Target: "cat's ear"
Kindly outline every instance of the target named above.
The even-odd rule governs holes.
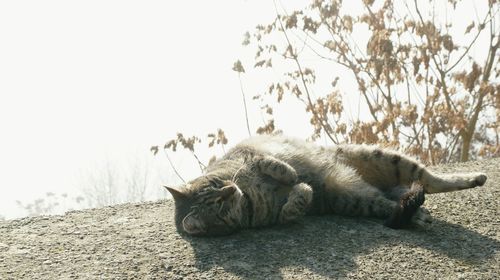
[[[189,234],[194,235],[200,235],[204,233],[205,233],[206,229],[205,223],[191,214],[190,214],[184,218],[182,222],[183,229]]]
[[[182,191],[181,187],[175,187],[163,186],[167,189],[174,199],[175,200],[180,200],[186,198],[186,194],[182,192]]]

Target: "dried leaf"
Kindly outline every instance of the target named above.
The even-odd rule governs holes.
[[[473,28],[475,27],[475,23],[474,21],[469,25],[467,26],[464,34],[468,34],[472,29]]]
[[[232,70],[237,72],[240,73],[245,73],[245,71],[242,64],[240,60],[237,60],[234,64]]]
[[[255,63],[254,67],[256,68],[257,67],[262,67],[266,62],[266,60],[260,60],[262,61],[257,61],[259,62]]]
[[[250,44],[250,34],[247,30],[247,32],[245,32],[244,37],[244,39],[242,43],[243,46],[246,46]]]

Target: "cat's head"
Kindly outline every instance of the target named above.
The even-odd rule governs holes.
[[[237,185],[230,181],[221,180],[205,176],[196,179],[185,185],[180,187],[166,187],[173,197],[175,201],[175,219],[177,230],[191,235],[200,236],[217,236],[230,234],[238,230],[242,215],[242,200],[243,194]]]

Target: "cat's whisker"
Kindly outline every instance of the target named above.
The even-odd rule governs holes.
[[[237,175],[245,166],[245,164],[242,164],[240,168],[236,171],[232,178],[231,182],[235,183],[236,185],[236,181],[235,180]]]

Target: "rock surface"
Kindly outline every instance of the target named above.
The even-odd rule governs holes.
[[[423,279],[492,279],[500,276],[500,158],[482,161],[436,167],[435,170],[444,172],[463,171],[479,171],[487,173],[489,179],[485,186],[466,191],[426,196],[425,206],[433,215],[434,221],[429,227],[394,230],[385,227],[377,220],[348,218],[335,216],[306,217],[303,222],[289,226],[246,231],[224,238],[191,238],[179,236],[173,223],[173,204],[171,200],[140,204],[126,204],[98,209],[70,212],[63,216],[47,216],[0,222],[0,279],[69,279],[74,278],[93,279],[97,278],[184,279],[280,279],[365,278],[386,279],[390,278]]]

